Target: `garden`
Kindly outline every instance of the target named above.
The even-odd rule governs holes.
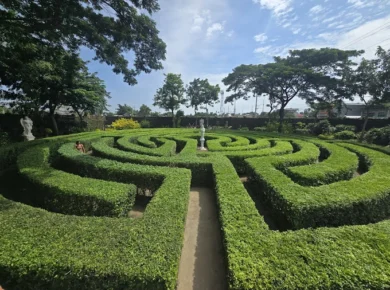
[[[390,282],[390,151],[384,147],[340,139],[323,140],[307,134],[281,134],[255,131],[221,130],[206,132],[206,151],[199,151],[199,129],[134,129],[83,133],[12,144],[0,149],[0,284],[7,289],[177,289],[179,264],[182,251],[190,189],[195,186],[208,187],[215,195],[228,288],[235,289],[389,289]],[[137,218],[129,215],[146,191],[149,195],[142,216]],[[76,140],[85,145],[86,153],[78,152],[74,146]]]

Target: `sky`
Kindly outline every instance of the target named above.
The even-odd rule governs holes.
[[[157,89],[163,85],[164,73],[172,73],[181,74],[183,80],[186,85],[195,78],[207,78],[211,84],[219,84],[222,90],[227,90],[221,81],[237,66],[243,64],[256,64],[272,62],[274,56],[286,56],[291,49],[333,47],[343,49],[365,49],[364,58],[375,58],[375,52],[378,45],[390,50],[390,0],[159,0],[161,10],[152,15],[160,32],[159,36],[167,45],[166,59],[163,63],[164,69],[137,76],[138,84],[132,87],[123,82],[123,76],[114,74],[111,67],[103,63],[91,61],[89,67],[91,72],[97,72],[99,77],[104,80],[112,98],[109,101],[109,110],[114,112],[118,104],[127,104],[137,109],[144,103],[156,111],[163,112],[163,110],[153,106],[153,99]],[[254,111],[255,99],[251,97],[248,101],[240,100],[236,102],[236,113],[242,113]],[[307,107],[303,100],[296,98],[291,101],[288,107],[302,110]],[[80,55],[88,61],[94,56],[93,52],[83,48]],[[224,103],[224,112],[233,112],[233,105]],[[258,112],[263,111],[263,97],[258,100]],[[222,107],[217,103],[210,111],[219,112]],[[187,113],[193,113],[193,109],[183,106],[182,109]],[[231,93],[225,91],[225,97]]]

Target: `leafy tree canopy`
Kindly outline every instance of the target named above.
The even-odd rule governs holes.
[[[152,110],[147,105],[143,104],[140,108],[137,114],[138,116],[142,117],[146,117],[150,115]]]
[[[113,72],[123,74],[125,82],[132,85],[136,84],[136,76],[142,72],[149,72],[153,70],[162,68],[161,60],[165,59],[166,44],[158,37],[158,32],[154,21],[147,15],[139,12],[139,9],[152,13],[160,9],[156,0],[21,0],[2,0],[0,7],[0,71],[9,63],[7,57],[3,52],[26,49],[29,54],[31,46],[38,45],[48,48],[65,47],[70,50],[77,51],[84,46],[95,51],[95,59],[113,66]],[[134,53],[133,62],[133,67],[129,67],[129,63],[124,55],[130,51]],[[1,83],[4,76],[0,76]]]
[[[118,103],[118,108],[116,109],[116,113],[117,115],[128,116],[132,116],[136,114],[137,113],[135,109],[128,105],[124,104],[123,105],[119,104]]]
[[[235,92],[225,100],[230,103],[236,99],[242,98],[247,99],[249,91],[257,95],[266,94],[270,99],[272,104],[276,104],[279,109],[279,131],[282,131],[282,124],[284,117],[285,107],[297,96],[304,97],[307,92],[325,87],[328,88],[329,83],[333,83],[334,90],[343,84],[338,84],[338,79],[343,79],[344,75],[351,70],[348,69],[352,64],[350,58],[360,55],[363,52],[355,51],[342,51],[337,49],[326,48],[318,50],[315,49],[290,51],[289,55],[285,58],[279,57],[275,57],[273,63],[254,65],[242,65],[236,68],[223,80],[224,84],[228,86],[228,91]]]
[[[195,114],[200,106],[213,106],[219,99],[218,95],[220,91],[219,85],[212,86],[207,79],[202,80],[198,78],[190,82],[186,89],[187,97],[190,106],[194,108]]]

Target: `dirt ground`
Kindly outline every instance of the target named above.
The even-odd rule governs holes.
[[[216,205],[215,194],[210,188],[191,188],[190,197],[187,216],[184,237],[184,244],[180,261],[177,290],[223,290],[227,289],[226,267],[224,261],[224,256]]]

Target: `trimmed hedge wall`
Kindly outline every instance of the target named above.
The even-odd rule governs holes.
[[[157,190],[141,219],[69,216],[50,212],[8,200],[0,196],[0,284],[7,289],[175,289],[191,182],[197,185],[204,180],[215,188],[228,274],[229,289],[238,290],[267,289],[390,289],[390,221],[385,219],[389,217],[390,156],[367,148],[348,143],[330,143],[308,138],[303,141],[292,136],[281,138],[245,132],[214,135],[215,145],[229,148],[237,147],[233,150],[197,153],[193,130],[139,130],[88,134],[83,137],[55,138],[31,144],[16,153],[9,147],[11,165],[16,164],[16,155],[21,169],[28,168],[53,171],[76,178],[119,185],[124,183]],[[271,201],[272,209],[289,219],[293,230],[282,232],[270,230],[238,176],[241,171],[250,173],[250,181],[258,185],[257,193]],[[160,149],[165,141],[175,141],[176,147],[173,156],[151,156]],[[73,142],[78,139],[91,144],[93,156],[83,154],[73,149]],[[356,169],[359,160],[369,169],[365,174],[351,178],[349,170]],[[246,136],[250,145],[224,146],[220,141],[227,137],[232,145]],[[147,151],[126,151],[114,147],[121,139],[124,146],[137,146]],[[23,158],[30,158],[27,150],[37,150],[36,162],[24,166]],[[298,184],[291,179],[293,172],[301,184],[312,184],[308,186]],[[250,148],[263,142],[268,148]],[[141,141],[143,145],[129,143],[129,139]],[[317,177],[322,184],[314,184]]]

